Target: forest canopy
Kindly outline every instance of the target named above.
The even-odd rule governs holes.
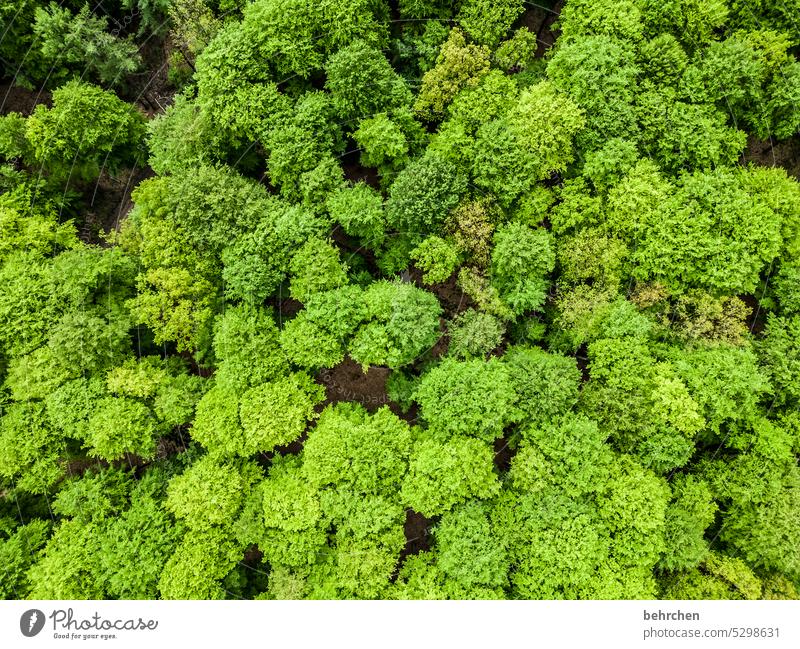
[[[798,599],[800,573],[800,2],[569,0],[533,5],[516,0],[112,0],[97,7],[77,1],[11,0],[0,6],[0,511],[0,598],[13,599]]]

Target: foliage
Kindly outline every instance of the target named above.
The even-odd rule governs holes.
[[[797,599],[800,581],[800,185],[795,177],[800,98],[796,3],[731,0],[569,0],[556,6],[538,34],[529,30],[549,9],[511,0],[317,0],[123,0],[93,9],[79,1],[8,0],[0,5],[5,116],[0,117],[0,558],[0,597],[20,599]]]
[[[542,82],[524,90],[504,116],[484,124],[478,129],[473,170],[476,185],[496,196],[501,205],[507,207],[522,194],[532,190],[535,183],[548,177],[551,173],[563,170],[573,159],[572,144],[574,137],[583,127],[585,122],[582,112],[569,98],[560,95],[549,82]]]
[[[385,365],[393,369],[410,363],[435,344],[439,334],[439,318],[441,311],[438,301],[433,294],[406,283],[375,282],[363,293],[366,307],[366,321],[356,332],[349,346],[350,355],[365,368],[370,365]]]
[[[466,587],[481,585],[492,587],[506,586],[508,565],[506,553],[502,543],[492,529],[487,513],[486,506],[479,502],[473,501],[444,514],[434,532],[439,555],[438,564],[446,575]]]
[[[323,412],[305,444],[304,451],[303,473],[308,481],[317,487],[338,486],[360,493],[383,495],[389,496],[396,493],[405,473],[412,442],[408,425],[393,414],[386,406],[370,416],[363,408],[354,404],[342,404]]]
[[[508,72],[518,71],[527,67],[533,61],[538,46],[536,34],[528,29],[523,27],[515,31],[510,38],[502,42],[494,54],[494,59],[500,68]]]
[[[380,51],[363,41],[357,41],[336,52],[326,63],[326,87],[331,93],[337,112],[344,121],[354,120],[410,105],[412,100],[412,95],[402,78],[397,74]]]
[[[545,276],[554,269],[555,259],[551,236],[543,229],[533,230],[525,225],[513,223],[498,229],[494,236],[494,247],[491,260],[491,273],[492,283],[501,297],[516,315],[525,311],[538,309],[543,304],[547,290],[547,283]]]
[[[146,458],[152,457],[155,451],[155,436],[158,430],[158,423],[153,414],[145,405],[125,397],[106,397],[97,403],[93,413],[87,423],[85,434],[90,453],[108,460],[119,459],[127,453],[133,453]]]
[[[276,446],[283,446],[300,436],[306,428],[307,422],[315,418],[314,406],[323,400],[324,394],[322,387],[313,383],[306,375],[297,374],[251,388],[241,396],[240,417],[246,445],[239,451],[243,455],[250,455],[259,451],[270,451]]]
[[[500,485],[494,472],[492,447],[479,440],[458,436],[446,442],[437,442],[433,440],[423,440],[416,445],[411,454],[408,473],[402,485],[402,497],[404,502],[414,510],[426,516],[431,517],[443,514],[459,504],[475,498],[488,499],[500,492]]]
[[[362,238],[368,246],[379,246],[383,241],[386,225],[386,219],[383,208],[383,201],[379,193],[364,183],[360,182],[351,187],[342,189],[330,195],[326,204],[332,218],[336,223],[340,224],[345,232],[349,235]]]
[[[486,2],[479,0],[466,0],[461,3],[457,19],[466,32],[478,43],[490,46],[494,46],[523,11],[523,4],[517,0],[504,0],[500,2]]]
[[[406,135],[400,126],[383,112],[362,119],[359,123],[359,127],[353,134],[354,139],[362,149],[361,158],[361,164],[368,167],[378,167],[384,176],[391,173],[393,169],[405,161],[409,150],[409,145]]]
[[[525,420],[534,425],[546,424],[567,413],[574,406],[578,399],[581,374],[573,359],[546,352],[536,347],[513,346],[507,349],[503,357],[503,362],[507,369],[512,390],[516,397],[516,405],[524,414]]]
[[[126,75],[136,72],[141,65],[141,57],[136,46],[130,38],[122,39],[108,32],[108,19],[94,16],[86,3],[75,15],[65,7],[52,3],[46,8],[37,8],[33,31],[40,44],[42,58],[49,62],[53,61],[54,77],[66,76],[59,68],[76,68],[84,75],[95,77],[104,85],[114,85],[123,83]]]
[[[447,41],[442,45],[433,68],[426,72],[422,79],[422,84],[414,106],[415,110],[425,119],[434,120],[442,115],[449,102],[465,87],[475,86],[482,76],[488,72],[490,55],[488,47],[467,43],[462,31],[454,27],[450,32]]]
[[[338,250],[328,242],[321,240],[310,240],[301,247],[293,257],[290,266],[290,292],[292,297],[302,302],[306,302],[311,295],[329,290],[335,289],[347,282],[347,266],[340,261]]]
[[[70,81],[54,92],[52,109],[40,104],[26,122],[25,136],[32,150],[32,163],[40,165],[43,169],[59,178],[67,178],[74,173],[81,179],[91,180],[97,176],[102,168],[107,165],[114,168],[135,158],[136,150],[144,134],[144,121],[140,113],[130,105],[118,99],[114,94],[93,85],[77,81]]]
[[[460,359],[466,359],[476,357],[486,357],[501,344],[505,330],[503,323],[491,315],[473,309],[469,309],[457,315],[449,325],[448,330],[449,339],[448,354]]]
[[[217,526],[229,525],[242,506],[243,494],[253,477],[254,467],[243,464],[241,468],[231,463],[221,463],[208,454],[199,459],[180,475],[175,477],[170,481],[167,489],[166,508],[191,529],[202,533]]]
[[[516,419],[515,396],[508,371],[505,365],[496,359],[487,360],[477,359],[462,361],[447,359],[423,376],[413,396],[420,406],[421,414],[428,424],[431,431],[437,438],[446,439],[458,435],[470,435],[491,443],[502,434],[505,426]]]
[[[667,510],[665,522],[665,545],[667,549],[660,562],[661,567],[671,571],[689,570],[698,566],[708,556],[709,548],[703,534],[713,521],[717,508],[712,499],[711,491],[705,482],[690,475],[676,477],[672,483],[673,498]]]
[[[735,175],[726,171],[719,170],[709,173],[697,173],[682,178],[681,185],[669,200],[666,214],[662,212],[657,220],[645,225],[643,241],[631,255],[636,266],[634,273],[638,278],[656,279],[672,286],[691,285],[706,288],[712,292],[733,294],[755,290],[760,270],[779,253],[781,247],[780,220],[774,211],[756,197],[743,190]]]
[[[0,544],[0,557],[2,557],[5,568],[5,575],[0,595],[4,599],[22,599],[29,589],[29,578],[27,574],[32,563],[37,559],[41,549],[45,545],[48,531],[48,524],[45,520],[35,519],[26,524],[19,527],[6,539]]]
[[[458,253],[448,241],[434,235],[427,238],[412,251],[411,256],[419,268],[423,270],[423,281],[428,284],[444,282],[451,276],[458,265],[459,259]]]
[[[272,314],[269,310],[242,305],[237,307],[230,307],[215,319],[213,331],[213,348],[217,361],[215,380],[218,385],[227,386],[240,390],[267,382],[284,375],[288,369],[288,364],[279,345],[279,331]]]
[[[770,314],[768,319],[767,332],[760,349],[773,386],[776,398],[781,402],[796,403],[800,396],[800,350],[798,343],[800,332],[800,319],[796,315],[790,319],[784,318]]]
[[[440,229],[448,213],[455,207],[466,192],[466,179],[450,163],[436,155],[430,154],[413,161],[402,170],[390,187],[386,208],[388,223],[409,237],[421,239],[425,234],[434,232]]]

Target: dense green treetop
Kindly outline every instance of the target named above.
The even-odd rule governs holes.
[[[0,76],[6,96],[0,129],[0,597],[51,599],[209,599],[798,598],[800,570],[800,187],[797,178],[800,82],[797,2],[725,0],[571,0],[534,7],[518,0],[252,0],[104,0],[102,8],[79,1],[9,0],[0,7]]]

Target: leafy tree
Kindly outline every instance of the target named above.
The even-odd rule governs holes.
[[[250,455],[258,451],[270,451],[276,446],[283,446],[297,438],[304,432],[307,422],[315,418],[314,407],[324,399],[324,389],[311,381],[307,375],[295,374],[263,385],[252,387],[242,395],[240,406],[240,420],[244,434],[245,444],[239,452],[243,455]]]
[[[667,363],[657,364],[650,354],[644,338],[600,339],[589,344],[590,372],[592,380],[580,396],[586,412],[612,433],[620,448],[626,452],[635,452],[643,464],[657,471],[666,471],[686,464],[694,451],[695,438],[709,423],[704,416],[703,402],[694,390],[679,361],[674,366]]]
[[[748,437],[753,450],[726,462],[709,463],[703,467],[703,473],[708,479],[715,497],[724,503],[727,509],[726,522],[719,535],[722,542],[751,566],[768,571],[775,571],[795,581],[798,567],[794,550],[798,542],[795,522],[800,511],[797,500],[798,472],[784,432],[778,427],[762,425]]]
[[[290,264],[290,290],[292,297],[305,303],[312,294],[335,289],[347,282],[347,266],[340,261],[338,250],[329,242],[318,239],[308,241],[294,255]]]
[[[247,444],[239,417],[239,395],[233,386],[218,383],[211,386],[198,402],[192,428],[192,438],[208,450],[210,455],[219,456],[233,456],[246,454]]]
[[[550,422],[532,425],[523,429],[522,434],[523,443],[512,461],[511,477],[514,486],[520,493],[545,493],[556,488],[573,499],[597,491],[605,475],[610,458],[608,447],[605,443],[607,435],[591,420],[576,416],[566,416]]]
[[[621,589],[627,598],[637,591],[642,595],[646,593],[654,594],[655,588],[651,572],[664,548],[664,534],[666,510],[669,498],[669,490],[664,480],[626,456],[621,456],[613,465],[606,491],[597,497],[597,508],[610,534],[609,554],[611,559],[622,569],[632,571],[635,576],[639,570],[641,582],[627,586],[632,590]]]
[[[283,123],[276,124],[267,134],[266,145],[270,152],[268,163],[268,174],[273,185],[280,187],[282,195],[291,200],[296,200],[308,192],[304,187],[309,175],[313,175],[321,168],[326,169],[331,166],[331,157],[341,137],[339,123],[332,120],[336,110],[331,95],[318,92],[309,92],[300,98],[295,106],[293,115]]]
[[[744,344],[748,331],[746,321],[750,309],[737,297],[725,297],[715,298],[703,291],[690,290],[678,297],[668,315],[671,325],[681,337],[690,340],[699,340],[715,343],[723,342],[734,345]]]
[[[479,0],[467,0],[461,3],[457,19],[466,32],[477,42],[491,47],[495,46],[523,11],[525,5],[517,0],[506,0],[494,3],[483,2]]]
[[[489,200],[463,201],[456,209],[452,211],[445,224],[447,229],[452,235],[453,242],[458,253],[469,258],[472,263],[482,268],[489,264],[491,251],[492,237],[496,224],[500,217],[497,207]]]
[[[797,343],[800,332],[800,319],[796,315],[790,319],[777,316],[771,313],[768,317],[767,333],[760,347],[761,354],[774,389],[776,398],[782,403],[796,403],[800,395],[800,350]]]
[[[4,411],[0,424],[0,475],[6,478],[17,480],[17,486],[33,493],[44,493],[63,475],[64,471],[59,459],[65,450],[64,436],[50,426],[43,403],[35,401],[22,401],[9,405]]]
[[[642,38],[643,25],[640,4],[629,0],[618,2],[611,0],[602,0],[598,2],[589,2],[585,0],[578,0],[567,7],[559,16],[558,24],[563,33],[563,38],[567,43],[591,35],[599,35],[612,36],[626,42],[635,43]]]
[[[800,264],[782,264],[776,276],[772,281],[772,286],[778,299],[780,305],[785,312],[792,314],[800,313],[800,294],[797,292],[798,280],[800,280]]]
[[[219,29],[220,25],[210,8],[201,0],[177,0],[170,3],[167,8],[171,25],[170,36],[179,47],[186,58],[192,61],[205,47]]]
[[[285,325],[280,335],[280,343],[289,360],[300,367],[310,368],[331,367],[344,359],[346,342],[366,317],[367,309],[362,289],[354,285],[345,285],[335,290],[317,294],[308,299],[304,310]]]
[[[167,488],[166,508],[182,521],[192,530],[201,534],[215,528],[220,529],[231,524],[234,518],[240,511],[246,490],[251,486],[260,473],[256,466],[243,463],[239,466],[232,463],[221,463],[209,455],[205,455],[196,461],[181,474],[171,479]]]
[[[29,568],[37,558],[46,541],[49,525],[45,520],[35,519],[19,527],[7,538],[0,543],[0,553],[5,569],[4,578],[0,594],[5,599],[23,599],[28,593],[30,586],[28,574]]]
[[[556,492],[549,491],[543,494],[516,495],[508,492],[493,510],[491,516],[493,527],[498,530],[507,546],[510,565],[511,594],[524,598],[575,598],[583,591],[590,588],[592,580],[596,578],[598,565],[604,556],[606,540],[597,520],[597,515],[589,505],[579,501],[571,500]]]
[[[422,239],[425,234],[437,231],[442,225],[447,215],[460,201],[467,189],[466,179],[450,163],[436,155],[430,154],[413,161],[403,169],[391,185],[386,206],[387,222],[398,230],[414,239]]]
[[[680,0],[682,1],[660,6],[648,1],[643,7],[643,17],[646,27],[652,31],[671,31],[681,36],[685,44],[689,47],[696,47],[711,40],[715,31],[721,28],[727,20],[729,10],[726,3],[717,1],[706,3],[701,3],[694,0]]]
[[[505,330],[503,323],[491,315],[471,308],[455,316],[448,326],[449,343],[448,354],[461,360],[477,357],[485,358],[501,344]]]
[[[634,102],[638,89],[636,81],[638,72],[633,53],[627,44],[605,35],[594,35],[566,41],[565,45],[558,48],[547,68],[547,78],[557,88],[565,92],[585,113],[587,130],[580,134],[579,141],[586,150],[599,149],[608,139],[624,137],[635,131],[636,117]]]
[[[733,175],[723,169],[709,173],[697,173],[683,177],[681,186],[669,201],[666,213],[662,212],[658,219],[647,225],[642,242],[632,254],[635,264],[634,275],[641,279],[652,278],[676,287],[682,285],[699,286],[718,293],[734,293],[753,290],[757,284],[759,271],[778,254],[781,246],[780,221],[768,206],[745,191]],[[692,243],[691,250],[685,246],[690,239]],[[734,216],[746,213],[748,218]]]
[[[14,0],[3,4],[0,10],[0,27],[5,35],[0,44],[0,54],[4,62],[4,77],[9,66],[5,61],[15,62],[16,83],[24,88],[33,89],[34,85],[39,82],[46,73],[45,62],[37,55],[38,51],[33,47],[35,39],[32,28],[38,3],[31,0]]]
[[[212,284],[201,277],[193,276],[189,270],[182,268],[154,268],[147,271],[138,279],[139,295],[131,301],[131,311],[134,318],[150,327],[155,332],[155,342],[160,343],[175,341],[179,351],[190,350],[198,347],[202,338],[206,335],[209,322],[213,314],[214,289]]]
[[[490,70],[486,75],[482,76],[475,86],[468,86],[459,91],[447,109],[447,119],[441,126],[439,130],[440,135],[450,127],[461,126],[467,135],[474,136],[483,123],[501,117],[511,109],[519,93],[519,87],[514,77],[503,74],[497,70]]]
[[[352,187],[344,188],[330,195],[327,200],[326,204],[332,218],[337,223],[341,225],[345,233],[363,239],[368,246],[378,246],[383,242],[386,226],[386,218],[383,208],[383,200],[379,193],[363,182],[359,182]]]
[[[405,474],[412,443],[410,431],[407,424],[398,418],[385,406],[372,415],[356,404],[339,404],[324,410],[304,446],[303,472],[307,480],[318,488],[330,486],[342,487],[358,493],[392,496],[400,487]]]
[[[701,569],[678,573],[665,581],[662,594],[663,599],[719,599],[723,600],[760,599],[762,586],[759,580],[748,566],[738,558],[717,554],[710,554],[703,564]]]
[[[459,256],[453,245],[440,237],[434,235],[427,238],[412,251],[411,256],[417,266],[424,271],[423,282],[430,284],[444,282],[452,275],[459,262]]]
[[[66,436],[79,439],[85,438],[87,421],[94,411],[96,402],[107,395],[105,380],[99,377],[94,377],[90,379],[79,378],[68,381],[47,395],[44,400],[48,420],[53,428],[63,432]]]
[[[501,205],[507,207],[522,194],[532,190],[535,183],[547,177],[552,173],[563,170],[573,159],[573,139],[583,127],[585,122],[582,112],[569,98],[560,95],[549,82],[541,82],[524,90],[505,116],[485,124],[478,129],[473,170],[476,185],[482,189],[494,193]]]
[[[39,599],[52,599],[67,598],[78,599],[103,598],[105,593],[99,567],[99,551],[100,531],[98,523],[84,523],[77,519],[70,519],[62,522],[49,540],[40,560],[33,565],[28,573],[31,586],[29,597]]]
[[[191,23],[181,28],[189,50],[195,50],[213,34],[213,38],[202,47],[195,64],[198,93],[197,102],[201,115],[209,121],[212,129],[219,129],[222,142],[232,149],[239,148],[244,142],[261,139],[282,119],[288,116],[292,102],[290,98],[283,94],[272,80],[273,74],[267,62],[257,55],[257,50],[243,25],[233,22],[218,29],[213,25],[204,26],[205,19],[200,15]],[[180,8],[187,7],[186,3],[181,3]]]
[[[419,441],[412,452],[409,463],[408,473],[402,485],[402,497],[404,502],[414,510],[428,517],[437,516],[451,510],[454,506],[474,498],[487,499],[497,495],[501,487],[494,472],[493,453],[489,445],[477,439],[457,436],[446,442],[437,442],[431,439]]]
[[[107,18],[72,0],[62,7],[37,0],[9,0],[0,7],[0,54],[8,78],[28,89],[55,86],[82,69],[90,80],[121,87],[141,61],[133,48],[171,30],[167,76],[177,98],[147,124],[138,107],[81,80],[69,81],[50,96],[8,90],[11,112],[0,119],[0,555],[5,568],[0,597],[60,599],[531,599],[797,599],[800,582],[799,361],[800,187],[792,172],[791,136],[797,131],[800,69],[793,46],[794,5],[692,0],[572,0],[559,10],[555,46],[543,52],[519,1],[372,0],[120,0],[108,11],[136,13],[136,22],[108,32]],[[141,180],[145,140],[154,177]],[[139,98],[149,114],[157,102],[149,92]]]
[[[407,283],[383,281],[374,283],[364,292],[364,302],[366,306],[365,322],[357,330],[348,346],[351,357],[365,368],[371,365],[384,365],[394,369],[412,362],[434,345],[439,335],[439,319],[441,307],[433,294]]]
[[[649,91],[639,95],[637,111],[641,132],[642,148],[647,155],[658,161],[661,166],[672,172],[678,172],[684,169],[697,169],[706,170],[733,165],[739,157],[746,144],[745,132],[727,126],[727,114],[713,106],[673,100],[672,94]]]
[[[433,67],[443,42],[447,40],[450,30],[449,26],[440,20],[429,18],[426,20],[411,22],[405,25],[399,37],[392,42],[398,60],[396,64],[402,70],[409,70],[408,74],[412,74],[416,76],[422,75]],[[411,16],[425,18],[434,15],[450,16],[451,9],[437,0],[430,2],[426,0],[399,0],[401,15],[405,13],[403,6],[418,6],[422,16],[417,16],[416,12]]]
[[[241,550],[233,540],[219,527],[201,530],[191,529],[184,537],[166,563],[159,579],[158,588],[163,599],[224,599],[227,593],[219,583],[236,564],[241,555]]]
[[[503,543],[493,530],[487,514],[487,506],[480,502],[474,501],[458,507],[444,514],[434,531],[438,553],[438,564],[446,575],[468,588],[474,585],[482,585],[490,587],[503,587],[507,585],[508,560]]]
[[[88,180],[96,178],[102,168],[107,166],[111,169],[133,161],[144,135],[144,119],[137,110],[119,99],[113,94],[93,85],[71,80],[53,93],[53,104],[50,109],[40,104],[26,122],[26,137],[33,151],[33,161],[58,178],[68,178],[74,173],[78,178]]]
[[[319,491],[305,480],[300,472],[279,466],[271,471],[269,479],[265,480],[261,492],[263,499],[263,519],[266,527],[279,529],[288,533],[302,531],[315,526],[319,523],[322,516]]]
[[[342,120],[348,121],[371,116],[386,111],[409,106],[412,101],[412,95],[405,82],[394,70],[381,51],[362,41],[355,41],[333,54],[326,64],[326,88],[330,91],[338,113]]]
[[[417,555],[409,556],[400,569],[398,578],[394,585],[391,595],[392,599],[420,599],[424,600],[447,599],[461,600],[468,599],[490,600],[503,599],[505,593],[499,588],[488,588],[478,585],[467,588],[447,577],[436,561],[436,556],[434,552],[425,552]]]
[[[278,582],[280,573],[308,567],[316,561],[318,553],[323,550],[327,541],[318,490],[302,477],[300,463],[294,458],[276,456],[268,478],[256,485],[245,500],[242,514],[233,526],[239,543],[254,544],[264,548],[265,557],[270,563]],[[273,584],[271,575],[270,588],[274,590],[279,587]],[[305,587],[304,582],[296,587],[303,592]],[[303,580],[305,574],[304,570],[298,579]]]
[[[162,502],[165,483],[165,473],[156,470],[147,473],[142,481],[132,489],[130,507],[108,523],[100,542],[100,573],[106,585],[106,590],[110,596],[128,599],[144,599],[157,597],[159,580],[164,567],[175,549],[184,529],[176,524],[164,509]]]
[[[106,380],[109,391],[117,395],[143,399],[150,398],[154,396],[160,384],[166,380],[168,373],[161,358],[154,356],[146,356],[136,360],[128,359],[120,365],[108,371]]]
[[[288,364],[279,344],[279,332],[270,310],[241,305],[236,307],[228,307],[225,312],[215,319],[213,333],[213,348],[217,361],[215,380],[218,385],[227,386],[240,390],[267,382],[286,374],[288,370]]]
[[[708,556],[709,548],[704,536],[705,531],[713,522],[717,508],[712,499],[713,494],[705,482],[691,475],[675,476],[672,482],[673,498],[666,512],[665,527],[665,553],[660,562],[660,566],[670,571],[695,569]]]
[[[496,359],[476,359],[464,361],[445,359],[441,364],[424,374],[414,394],[414,398],[420,405],[420,412],[433,434],[442,441],[457,435],[467,435],[476,437],[486,442],[491,442],[502,436],[504,428],[519,417],[515,405],[515,395],[512,388],[509,373],[505,365]]]
[[[127,397],[106,397],[98,402],[85,427],[86,442],[90,449],[90,453],[107,460],[119,459],[127,453],[135,454],[145,458],[151,458],[156,452],[156,436],[161,428],[152,411],[145,405]]]
[[[170,377],[160,386],[153,400],[153,410],[160,421],[168,428],[173,428],[183,426],[191,422],[194,417],[197,404],[206,388],[206,382],[202,377],[186,374],[179,374]]]
[[[745,427],[757,417],[759,400],[770,390],[768,379],[759,367],[756,355],[749,349],[732,348],[719,346],[686,351],[675,361],[676,369],[685,382],[694,400],[700,408],[710,430],[719,433]]]
[[[519,71],[525,69],[534,59],[538,46],[537,37],[535,33],[526,28],[522,27],[513,32],[512,36],[500,44],[494,54],[494,60],[501,69],[507,72]]]
[[[618,138],[612,138],[601,148],[587,154],[583,168],[583,176],[590,179],[595,188],[599,190],[617,185],[624,175],[628,173],[638,160],[638,151],[635,142],[628,139]]]
[[[637,54],[637,61],[645,75],[645,83],[650,82],[667,87],[677,88],[689,63],[689,58],[686,52],[676,37],[670,33],[661,33],[640,44]]]
[[[137,47],[130,38],[119,38],[108,31],[108,18],[93,15],[87,3],[76,14],[52,2],[47,8],[38,7],[35,14],[34,33],[40,45],[41,54],[45,61],[52,62],[51,74],[55,68],[55,77],[66,76],[63,67],[80,69],[83,75],[95,77],[103,84],[116,85],[124,82],[125,76],[135,72],[140,68],[142,60]]]
[[[209,113],[201,109],[196,102],[184,95],[179,93],[165,112],[148,122],[147,142],[149,153],[148,163],[152,169],[162,176],[172,172],[183,171],[197,165],[208,165],[220,156],[218,138],[212,128]]]
[[[435,66],[425,73],[414,107],[421,117],[433,121],[442,115],[446,107],[462,88],[476,85],[480,78],[488,72],[490,64],[490,49],[482,45],[468,44],[462,31],[454,27],[450,32],[447,40],[442,46],[437,57]]]
[[[578,231],[575,235],[562,239],[563,243],[555,252],[561,270],[560,279],[563,283],[590,283],[594,286],[602,286],[614,290],[618,289],[624,275],[624,263],[628,253],[627,247],[620,240],[607,236],[593,227]]]
[[[479,269],[472,267],[463,267],[458,274],[457,283],[458,287],[476,303],[478,309],[502,320],[510,320],[514,317],[508,306],[500,297],[497,290]]]
[[[491,271],[492,283],[497,289],[501,298],[507,303],[516,315],[528,310],[534,310],[542,306],[547,292],[547,281],[544,276],[553,270],[555,263],[555,256],[551,237],[545,229],[534,230],[522,224],[512,223],[498,229],[494,237],[494,245]]]
[[[274,0],[261,0],[245,7],[242,27],[245,44],[249,42],[264,60],[270,61],[279,79],[294,74],[307,78],[316,70],[321,70],[328,55],[358,40],[363,40],[367,45],[380,47],[385,43],[387,34],[386,8],[383,4],[364,0],[344,4],[331,0],[313,4],[305,0],[293,0],[287,3]]]
[[[379,169],[384,177],[390,175],[394,169],[406,161],[409,150],[409,143],[406,135],[400,125],[394,121],[384,112],[379,112],[372,116],[361,119],[357,130],[353,133],[353,137],[361,149],[361,164],[368,167],[375,167]]]

